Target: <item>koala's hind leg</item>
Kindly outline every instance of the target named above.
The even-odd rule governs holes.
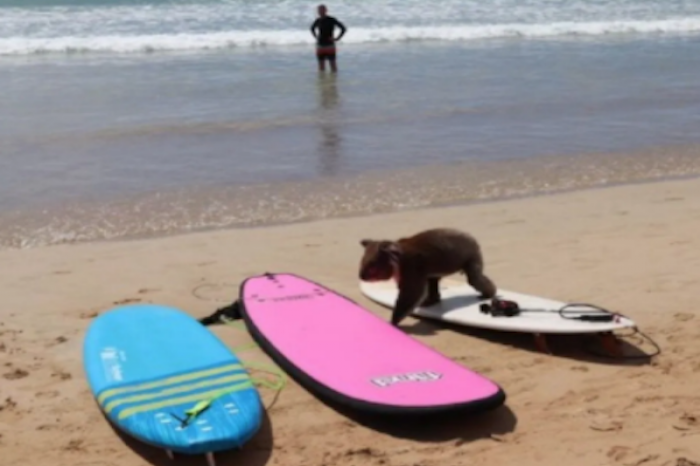
[[[425,298],[420,305],[426,307],[439,303],[441,299],[439,284],[440,280],[439,276],[434,278],[429,278],[427,281],[427,293]]]

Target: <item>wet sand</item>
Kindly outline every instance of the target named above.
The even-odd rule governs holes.
[[[459,204],[518,198],[612,185],[700,175],[700,145],[679,145],[655,147],[630,152],[567,154],[497,160],[474,160],[451,164],[435,164],[427,161],[420,167],[377,170],[354,175],[321,177],[311,180],[293,180],[239,185],[221,183],[155,191],[147,194],[109,200],[97,199],[0,213],[0,248],[26,248],[55,244],[168,236],[191,232],[226,228],[255,227]]]

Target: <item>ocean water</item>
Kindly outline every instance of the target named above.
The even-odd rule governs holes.
[[[56,243],[176,233],[195,229],[253,225],[532,193],[617,182],[700,173],[700,0],[499,0],[487,1],[447,0],[437,4],[413,0],[347,0],[328,3],[329,12],[347,25],[348,32],[339,45],[339,75],[317,73],[309,27],[315,16],[315,4],[278,0],[173,1],[99,0],[0,0],[0,247],[26,247]]]

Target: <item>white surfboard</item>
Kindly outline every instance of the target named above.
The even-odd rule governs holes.
[[[418,307],[411,315],[444,321],[453,324],[494,330],[541,334],[563,334],[604,333],[627,328],[636,328],[635,322],[625,316],[616,316],[614,320],[607,322],[594,322],[577,320],[563,317],[558,311],[567,303],[536,296],[504,290],[499,290],[497,298],[516,302],[524,312],[512,317],[498,317],[480,312],[481,303],[490,303],[490,300],[480,300],[478,292],[465,283],[457,283],[441,280],[441,303],[428,307]],[[389,309],[393,308],[398,292],[395,281],[369,283],[360,281],[360,290],[367,298]],[[595,308],[579,306],[580,307],[567,307],[565,317],[573,317],[583,314],[601,314]],[[534,309],[537,312],[527,312]]]

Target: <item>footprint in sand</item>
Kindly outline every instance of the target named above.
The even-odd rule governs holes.
[[[127,298],[125,299],[124,299],[113,302],[113,305],[123,305],[128,304],[141,302],[142,300],[139,298]]]
[[[677,423],[673,425],[674,429],[682,431],[685,431],[700,427],[700,419],[696,416],[688,413],[684,413],[679,419]]]
[[[44,399],[52,399],[57,397],[60,395],[60,391],[56,390],[49,390],[47,391],[42,391],[35,393],[35,397],[37,398]]]
[[[669,374],[674,367],[674,366],[673,362],[669,361],[657,361],[659,360],[651,362],[651,366],[659,370],[662,374],[667,375]]]
[[[161,291],[157,288],[142,288],[137,291],[138,294],[144,294]]]
[[[374,448],[368,447],[353,449],[349,449],[344,452],[342,456],[357,456],[367,458],[378,458],[383,459],[386,455],[385,453]]]
[[[64,336],[59,336],[45,346],[48,347],[46,348],[51,347],[64,343],[68,341],[68,338]]]
[[[20,368],[17,368],[12,371],[4,374],[3,373],[3,378],[7,379],[8,380],[18,380],[26,377],[30,374],[27,371]]]
[[[63,450],[68,451],[85,451],[85,449],[84,440],[80,439],[73,439],[75,440],[70,440],[67,444],[62,447]]]
[[[678,246],[687,245],[693,243],[693,241],[691,240],[686,239],[682,239],[680,240],[672,241],[668,244],[671,246]],[[691,283],[695,282],[693,281],[689,282]]]
[[[619,421],[615,420],[607,419],[600,419],[592,422],[589,426],[590,429],[595,431],[602,432],[612,432],[621,430],[623,427],[623,423]]]
[[[9,335],[13,340],[15,336],[23,333],[23,330],[7,329],[0,331],[0,336],[5,335]],[[14,317],[13,313],[12,315],[11,313],[10,317]]]
[[[58,370],[60,371],[53,372],[51,375],[52,378],[57,378],[60,380],[68,380],[72,378],[72,376],[70,373],[62,371]]]
[[[676,313],[675,315],[674,313],[674,318],[676,321],[685,322],[692,320],[694,317],[694,315],[689,313]]]
[[[639,466],[646,465],[659,459],[659,455],[651,454],[650,454],[631,461],[630,461],[623,463],[627,466]],[[657,463],[653,463],[651,464],[655,464]]]
[[[629,447],[624,447],[620,445],[617,445],[608,450],[607,457],[614,461],[621,461],[627,457],[627,455],[633,450]]]
[[[0,403],[0,411],[12,411],[17,407],[17,403],[11,397],[7,397],[4,401],[4,402]]]

